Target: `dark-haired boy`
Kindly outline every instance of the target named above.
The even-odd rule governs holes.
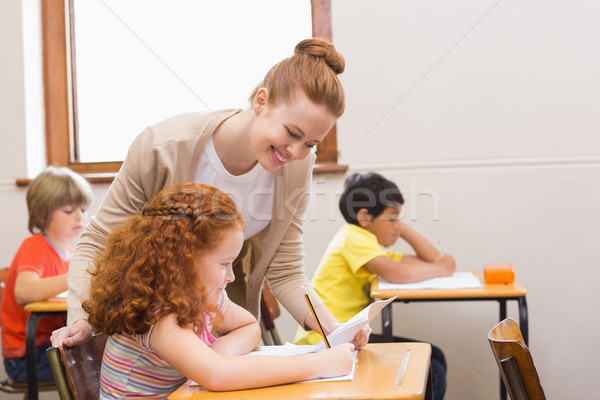
[[[450,255],[442,255],[430,242],[408,225],[399,220],[404,198],[396,185],[379,174],[371,173],[353,174],[345,181],[344,190],[339,203],[341,212],[348,224],[342,227],[331,241],[313,277],[312,285],[330,312],[341,322],[347,321],[371,302],[370,293],[370,284],[375,277],[379,276],[393,283],[410,283],[436,277],[452,275],[455,269],[455,259]],[[434,392],[434,399],[442,399],[446,388],[446,364],[444,355],[439,348],[432,346],[432,380]],[[295,344],[316,344],[322,339],[318,333],[305,331],[299,327],[295,340]],[[391,247],[400,238],[404,239],[415,251],[416,255],[404,255],[398,252],[384,251],[381,247]],[[371,335],[370,342],[382,342],[384,338],[380,335]],[[394,341],[405,342],[412,339],[394,337]]]

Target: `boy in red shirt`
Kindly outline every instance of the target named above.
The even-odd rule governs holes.
[[[48,167],[31,184],[26,195],[29,214],[28,228],[33,235],[23,241],[13,260],[9,270],[0,311],[2,350],[6,372],[13,381],[22,382],[27,381],[25,334],[29,313],[24,310],[24,305],[32,302],[45,300],[67,290],[67,275],[70,257],[72,253],[71,241],[78,238],[82,233],[87,216],[87,209],[92,198],[91,187],[85,179],[67,168]],[[37,331],[36,342],[36,354],[39,381],[52,381],[53,378],[45,351],[50,345],[50,336],[52,331],[65,325],[65,316],[48,316],[40,321]]]

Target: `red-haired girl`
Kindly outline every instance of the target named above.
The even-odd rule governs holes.
[[[93,329],[109,335],[104,355],[101,376],[101,398],[164,398],[189,378],[210,390],[232,390],[272,385],[319,377],[339,376],[349,372],[352,366],[354,345],[346,344],[312,354],[286,357],[238,356],[251,350],[260,342],[260,328],[252,314],[228,299],[225,288],[234,278],[232,265],[242,247],[244,224],[239,211],[232,199],[224,193],[208,185],[185,183],[165,189],[158,193],[140,213],[130,217],[109,235],[107,246],[98,254],[92,276],[89,300],[82,303]]]

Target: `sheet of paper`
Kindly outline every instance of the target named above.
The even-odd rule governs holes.
[[[256,350],[247,354],[249,355],[276,356],[286,356],[313,353],[322,350],[316,345],[297,345],[287,342],[283,345],[275,346],[259,346]],[[357,355],[357,351],[353,352],[354,363],[351,371],[346,375],[330,378],[326,378],[300,381],[303,382],[315,382],[338,381],[350,381],[353,379]]]
[[[286,342],[284,345],[258,346],[257,349],[247,354],[256,355],[279,356],[284,356],[313,353],[317,351],[316,345],[297,345],[292,343]]]
[[[366,325],[388,304],[398,297],[396,296],[389,299],[377,301],[371,304],[358,313],[348,321],[344,323],[337,329],[326,337],[332,347],[344,343],[350,342],[361,329]],[[316,349],[320,350],[326,347],[323,340],[316,345]]]
[[[355,369],[357,362],[357,352],[359,351],[354,351],[353,354],[354,361],[353,363],[352,370],[346,375],[337,377],[329,378],[324,378],[316,379],[301,381],[302,382],[319,382],[340,381],[352,381],[354,376]]]
[[[379,288],[382,289],[396,290],[411,289],[450,289],[473,288],[477,288],[482,287],[482,285],[478,278],[471,272],[461,271],[463,272],[456,272],[451,276],[434,278],[415,283],[403,284],[398,284],[389,282],[379,277]]]
[[[283,345],[267,346],[258,346],[257,349],[247,354],[247,355],[270,356],[287,356],[312,353],[317,352],[316,345],[297,345],[287,342]],[[354,374],[357,358],[357,351],[353,352],[354,363],[351,371],[346,375],[336,377],[307,380],[300,382],[316,382],[339,381],[352,381]],[[190,386],[201,386],[195,382],[191,382]]]
[[[55,298],[62,299],[66,299],[68,295],[68,291],[63,291],[65,292],[62,292],[55,296]]]

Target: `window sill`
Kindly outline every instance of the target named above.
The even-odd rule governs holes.
[[[345,173],[349,166],[330,163],[324,163],[322,164],[315,164],[313,168],[313,174],[338,173]],[[102,183],[112,183],[117,174],[116,172],[112,173],[95,173],[81,174],[87,181],[93,184]],[[29,186],[33,179],[27,178],[18,178],[16,181],[16,187],[25,187]]]
[[[117,173],[97,173],[93,174],[81,174],[87,181],[93,184],[96,183],[112,183],[117,174]],[[18,178],[16,181],[16,187],[26,187],[30,185],[33,179],[29,178]]]
[[[313,174],[337,173],[343,174],[344,173],[348,170],[348,166],[346,165],[337,164],[333,163],[323,163],[319,164],[315,164],[313,167]]]

